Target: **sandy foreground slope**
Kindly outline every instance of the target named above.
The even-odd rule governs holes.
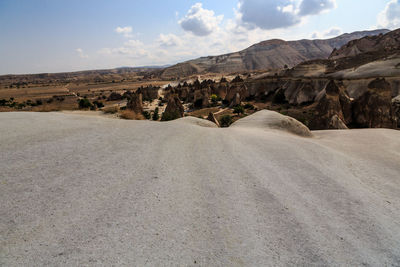
[[[400,266],[400,131],[381,129],[313,132],[314,137],[308,138],[265,127],[256,127],[248,120],[227,129],[210,128],[208,122],[191,118],[165,123],[142,121],[127,121],[88,116],[57,113],[0,113],[0,266],[65,266],[119,265],[154,266],[225,266],[344,265]]]

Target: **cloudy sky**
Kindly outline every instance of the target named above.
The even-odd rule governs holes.
[[[200,56],[215,55],[240,50],[260,41],[275,38],[287,40],[325,38],[330,38],[345,32],[383,28],[395,29],[400,27],[400,0],[197,0],[52,0],[0,0],[0,74],[54,72],[109,68],[124,66],[139,66],[171,64]]]

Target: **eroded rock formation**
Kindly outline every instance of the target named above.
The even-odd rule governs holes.
[[[342,86],[338,85],[335,81],[331,80],[326,86],[324,90],[320,92],[316,98],[313,111],[314,115],[310,123],[310,127],[313,129],[347,129],[346,123],[347,124],[351,123],[351,101],[346,91]]]
[[[367,128],[397,128],[397,121],[394,112],[392,104],[392,99],[391,94],[392,92],[390,84],[383,78],[377,78],[368,85],[368,90],[360,97],[354,101],[353,108],[353,122],[356,127]]]
[[[184,113],[184,108],[178,96],[179,95],[173,95],[169,97],[168,103],[165,111],[162,116],[162,120],[165,121],[167,121],[177,119],[183,117]]]
[[[138,93],[132,93],[129,98],[127,105],[127,109],[129,109],[133,111],[137,114],[142,114],[143,110],[142,98],[142,94]]]

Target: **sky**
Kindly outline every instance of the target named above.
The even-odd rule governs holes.
[[[73,71],[95,69],[104,69],[127,66],[151,66],[172,64],[202,56],[217,55],[241,50],[260,41],[277,38],[286,40],[331,38],[343,33],[381,28],[393,29],[400,28],[400,0],[195,0],[42,0],[0,0],[0,74],[14,74]]]

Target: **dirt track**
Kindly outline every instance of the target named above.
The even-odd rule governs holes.
[[[224,129],[197,126],[198,119],[187,119],[166,123],[116,120],[98,117],[55,113],[0,113],[0,265],[8,266],[79,265],[119,265],[154,266],[177,265],[226,266],[345,265],[400,266],[400,131],[382,129],[314,132],[314,138],[304,138],[280,131],[242,126]]]

